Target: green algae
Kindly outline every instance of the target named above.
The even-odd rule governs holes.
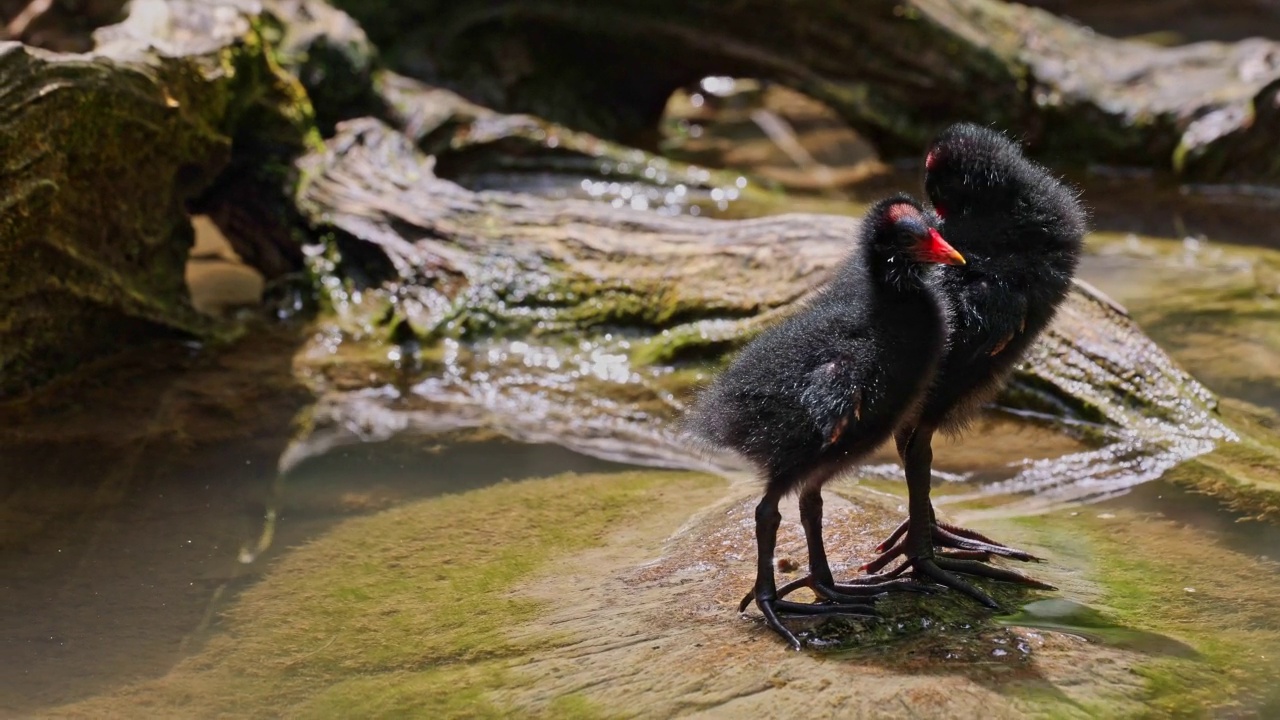
[[[993,637],[1001,633],[991,612],[959,593],[945,592],[936,594],[904,593],[889,595],[876,603],[879,618],[860,620],[835,619],[815,628],[806,638],[813,646],[834,657],[855,657],[873,653],[887,666],[904,666],[913,662],[917,654],[948,655],[956,659],[972,660],[990,658]],[[1004,608],[1019,607],[1044,594],[1015,585],[974,578],[970,581]],[[1010,657],[1008,661],[1019,662],[1025,658]]]
[[[1017,519],[1015,524],[1055,548],[1054,560],[1083,574],[1092,587],[1076,586],[1076,596],[1086,598],[1092,607],[1077,612],[1066,623],[1066,631],[1142,652],[1146,658],[1132,669],[1144,684],[1140,707],[1119,712],[1105,704],[1087,707],[1091,717],[1199,717],[1255,713],[1276,702],[1270,682],[1280,670],[1280,630],[1272,609],[1280,581],[1273,563],[1223,548],[1213,535],[1170,521],[1121,510],[1113,513],[1057,513],[1047,517]],[[1043,619],[1031,619],[1032,626],[1044,626]]]
[[[441,717],[507,717],[513,710],[488,697],[490,691],[535,682],[519,673],[518,658],[564,641],[554,635],[515,639],[508,631],[543,614],[542,603],[510,595],[530,575],[553,570],[557,558],[602,543],[611,531],[641,518],[665,497],[684,497],[717,487],[721,482],[710,476],[682,473],[625,473],[606,475],[565,476],[496,486],[421,502],[348,522],[284,558],[261,583],[249,589],[225,615],[226,632],[163,679],[124,691],[121,695],[63,708],[70,716],[89,715],[141,705],[158,714],[272,716],[282,707],[298,707],[303,717],[341,717],[358,707],[362,716],[391,717],[430,711]],[[596,717],[592,704],[580,697],[563,697],[532,715],[550,717]]]
[[[997,623],[1010,626],[1042,629],[1079,635],[1091,641],[1105,644],[1109,646],[1152,654],[1196,657],[1197,653],[1187,645],[1165,635],[1126,627],[1115,619],[1096,609],[1071,600],[1060,598],[1047,598],[1025,604],[1016,612],[1008,616],[996,618]]]
[[[1224,400],[1223,414],[1241,434],[1240,442],[1221,446],[1210,453],[1196,458],[1170,471],[1165,477],[1171,482],[1217,499],[1232,511],[1240,513],[1247,519],[1276,523],[1280,521],[1280,435],[1277,431],[1278,418],[1275,412],[1255,407],[1239,401]]]
[[[297,709],[299,716],[307,718],[402,718],[428,715],[433,718],[452,719],[472,718],[500,720],[512,717],[515,710],[486,696],[492,690],[532,684],[528,678],[522,678],[518,671],[499,662],[482,662],[460,666],[450,666],[413,673],[395,673],[344,680],[326,689]],[[519,717],[577,720],[618,717],[579,695],[564,695],[556,698],[539,710],[519,709]]]
[[[359,26],[346,14],[319,0],[307,0],[303,2],[267,2],[262,20],[263,36],[272,48],[279,64],[300,82],[315,113],[317,130],[326,135],[331,134],[337,122],[354,117],[380,114],[384,109],[373,88],[373,75],[378,64],[377,52]]]
[[[546,661],[548,657],[574,658],[598,643],[626,645],[638,622],[656,622],[646,611],[618,617],[612,609],[618,588],[605,584],[602,597],[577,598],[572,589],[597,570],[586,557],[634,542],[634,528],[656,509],[668,532],[695,507],[723,494],[721,482],[704,475],[647,472],[553,478],[500,485],[416,503],[343,523],[324,536],[286,555],[226,611],[221,633],[167,675],[107,696],[56,709],[49,716],[269,716],[286,707],[298,717],[408,717],[610,717],[671,709],[683,702],[655,689],[672,669],[655,664],[647,641],[633,656],[591,656],[592,669]],[[661,622],[677,624],[673,635],[648,635],[687,683],[707,683],[706,708],[719,707],[745,679],[720,684],[714,677],[750,676],[767,687],[783,687],[788,676],[837,678],[872,673],[864,682],[908,682],[957,674],[967,686],[995,687],[1004,699],[991,711],[1039,717],[1194,717],[1258,712],[1275,704],[1268,682],[1280,657],[1280,632],[1269,610],[1280,581],[1267,563],[1230,551],[1188,527],[1126,511],[1009,519],[980,528],[1049,556],[1049,562],[1026,569],[1065,588],[1049,593],[978,581],[1014,614],[995,617],[954,593],[890,596],[879,603],[885,618],[877,622],[832,620],[806,632],[814,649],[790,654],[767,632],[745,631],[722,596],[737,596],[738,574],[750,571],[749,559],[727,559],[721,540],[748,541],[749,501],[737,512],[712,511],[673,539],[663,560],[626,571],[629,599],[642,604],[660,596]],[[1031,629],[1047,637],[1062,632],[1089,640],[1036,646]],[[593,673],[561,682],[558,670]],[[704,567],[708,561],[731,570],[731,577]],[[958,699],[951,712],[971,709]],[[1216,568],[1210,579],[1198,567]]]

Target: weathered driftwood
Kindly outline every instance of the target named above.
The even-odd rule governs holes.
[[[528,112],[572,126],[630,140],[651,135],[671,91],[707,75],[734,75],[776,80],[826,102],[888,154],[915,153],[939,126],[957,119],[991,123],[1020,132],[1035,151],[1071,162],[1135,165],[1174,170],[1197,180],[1280,181],[1276,116],[1280,44],[1260,39],[1231,44],[1205,43],[1169,48],[1105,37],[1041,10],[995,0],[803,0],[782,5],[764,0],[622,3],[600,0],[516,0],[406,3],[344,0],[338,3],[357,17],[394,67],[506,112]]]
[[[217,182],[227,183],[224,171],[248,154],[259,167],[288,169],[288,160],[302,148],[310,126],[306,99],[294,82],[275,68],[256,26],[255,6],[176,1],[136,3],[128,21],[97,31],[98,50],[88,55],[60,55],[13,43],[0,44],[0,326],[0,396],[16,392],[80,362],[162,328],[199,332],[204,325],[189,307],[182,269],[192,237],[186,204],[199,198],[211,212],[220,206]],[[271,253],[299,251],[261,243],[240,245],[241,253],[265,268],[273,264]],[[277,178],[275,196],[283,197],[283,182]]]
[[[789,311],[821,282],[850,246],[858,221],[839,216],[790,215],[737,222],[663,216],[584,201],[550,201],[513,193],[473,192],[433,175],[433,160],[419,153],[408,138],[376,120],[342,124],[324,153],[305,158],[301,211],[331,243],[313,259],[345,336],[383,345],[386,360],[372,376],[338,367],[330,387],[356,392],[320,406],[313,417],[317,434],[284,463],[337,443],[418,428],[424,432],[484,425],[523,439],[550,440],[607,457],[664,464],[689,462],[671,423],[704,362],[721,358],[766,323]],[[1008,485],[1010,490],[1038,489],[1042,500],[1105,493],[1157,476],[1173,464],[1208,451],[1233,434],[1216,419],[1210,394],[1178,368],[1112,304],[1087,290],[1073,294],[1051,330],[1020,370],[1003,403],[1051,418],[1098,444],[1099,450],[1026,468]],[[400,389],[392,393],[367,393],[364,388],[385,383]]]

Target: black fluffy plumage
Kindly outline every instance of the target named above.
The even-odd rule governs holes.
[[[932,263],[959,263],[964,261],[939,235],[921,205],[905,195],[880,201],[866,215],[857,247],[806,307],[752,341],[700,397],[686,418],[686,428],[706,443],[740,453],[759,467],[766,481],[766,492],[756,512],[758,563],[756,584],[742,608],[754,597],[770,626],[798,649],[799,641],[778,620],[774,610],[807,614],[871,611],[854,598],[884,591],[881,587],[835,589],[821,540],[821,485],[883,443],[919,407],[946,346],[947,310],[937,290]],[[777,601],[772,562],[779,517],[778,499],[797,489],[808,543],[811,574],[823,579],[825,606]]]
[[[786,492],[807,481],[821,482],[882,444],[919,404],[946,346],[947,311],[935,289],[937,281],[932,266],[911,260],[910,249],[915,240],[887,218],[886,210],[905,203],[917,212],[914,221],[923,226],[928,222],[919,204],[903,195],[881,201],[869,211],[856,249],[803,310],[767,330],[747,346],[701,395],[686,420],[686,428],[713,446],[735,450],[761,468],[769,484]],[[829,442],[841,422],[845,423],[836,442]]]
[[[920,416],[920,425],[952,430],[962,428],[981,404],[991,399],[1012,368],[1050,321],[1071,287],[1087,226],[1087,215],[1078,200],[1078,192],[1023,155],[1020,146],[997,131],[970,124],[956,124],[935,138],[926,158],[925,191],[941,221],[940,231],[968,260],[967,265],[941,270],[941,288],[952,309],[951,345]]]
[[[901,555],[907,562],[887,575],[894,578],[909,566],[916,575],[961,591],[989,607],[998,607],[990,597],[953,573],[962,573],[1046,588],[1052,587],[1011,571],[984,563],[994,556],[1023,560],[1037,559],[1028,553],[1004,546],[976,532],[936,522],[930,498],[933,433],[963,429],[981,404],[993,396],[1018,360],[1050,321],[1070,290],[1088,221],[1076,191],[1024,156],[1019,145],[997,132],[970,124],[950,126],[933,142],[926,157],[925,187],[944,234],[968,259],[966,266],[941,269],[938,286],[951,307],[950,346],[918,415],[895,434],[909,489],[909,518],[880,547],[884,552],[863,567],[874,573]]]

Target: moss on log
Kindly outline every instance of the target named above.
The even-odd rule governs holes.
[[[189,307],[182,268],[193,236],[186,205],[198,200],[214,211],[221,204],[211,191],[247,152],[253,156],[254,172],[276,178],[276,196],[284,197],[283,175],[291,172],[288,160],[304,147],[312,126],[305,96],[274,64],[251,6],[186,2],[137,2],[126,22],[97,31],[98,50],[88,55],[60,55],[13,43],[0,44],[0,203],[0,395],[20,392],[85,360],[164,329],[200,334],[209,328]],[[250,243],[241,243],[242,255],[267,267],[274,261]]]

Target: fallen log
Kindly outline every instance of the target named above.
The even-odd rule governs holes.
[[[1232,44],[1208,42],[1172,47],[1106,37],[1042,10],[996,0],[807,0],[780,5],[762,0],[629,3],[571,0],[400,3],[345,0],[338,3],[360,21],[392,67],[505,112],[528,112],[566,125],[633,142],[651,139],[670,93],[707,75],[754,77],[783,83],[828,104],[888,155],[916,154],[940,126],[961,118],[1018,130],[1035,152],[1064,163],[1144,166],[1201,181],[1280,182],[1276,150],[1280,43],[1255,38]]]
[[[664,465],[729,464],[724,458],[693,460],[672,424],[702,374],[766,324],[788,312],[821,282],[850,247],[858,221],[838,216],[790,215],[738,221],[666,216],[580,200],[551,201],[509,192],[473,192],[434,175],[434,159],[420,153],[409,138],[374,119],[342,123],[325,149],[300,161],[309,183],[300,194],[300,211],[326,243],[312,257],[312,271],[322,277],[334,319],[305,356],[331,394],[314,412],[306,439],[286,456],[284,467],[337,444],[387,436],[415,428],[426,434],[467,427],[491,427],[523,440],[550,441],[607,458]],[[1081,287],[1071,298],[1001,398],[1003,406],[1089,440],[1097,450],[1025,467],[1006,485],[1011,492],[1034,490],[1040,503],[1103,495],[1155,477],[1187,458],[1204,454],[1235,435],[1216,416],[1214,398],[1137,329],[1122,310],[1094,291]],[[362,363],[340,349],[344,342],[361,348]]]

